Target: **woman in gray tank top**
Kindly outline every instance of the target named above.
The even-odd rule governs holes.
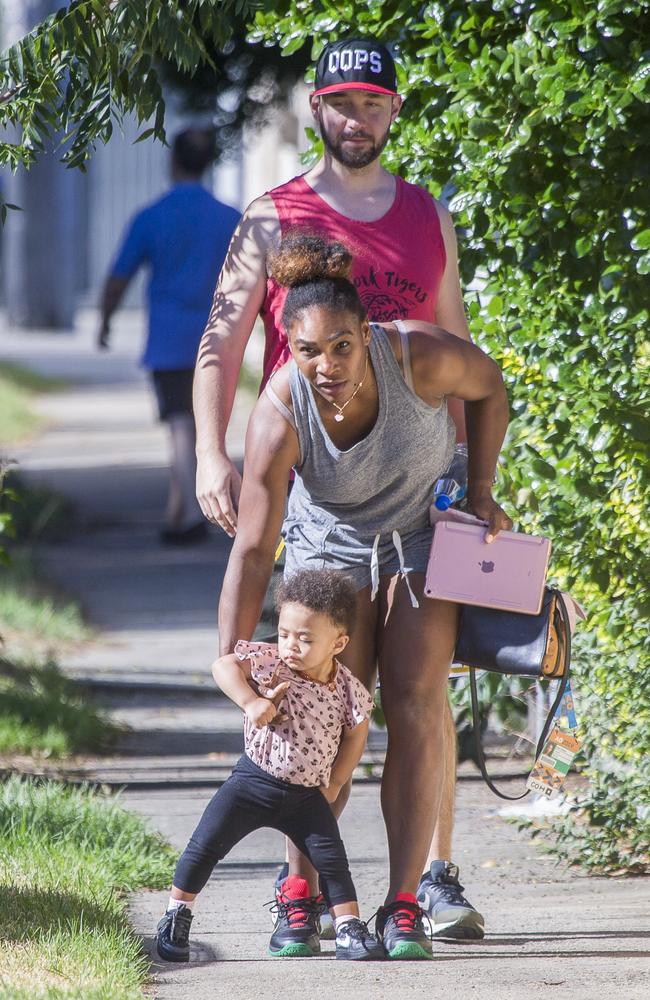
[[[358,625],[342,660],[371,691],[379,671],[389,741],[382,783],[382,804],[389,844],[390,882],[378,929],[392,937],[414,935],[425,948],[415,893],[435,824],[444,776],[442,723],[448,676],[457,630],[457,606],[423,597],[424,574],[431,538],[428,516],[434,482],[447,467],[453,451],[454,431],[445,402],[448,395],[465,400],[469,461],[468,504],[470,511],[488,522],[488,537],[513,524],[491,495],[496,463],[507,425],[508,405],[499,369],[479,348],[419,321],[371,326],[350,277],[351,256],[341,244],[328,244],[318,237],[296,234],[285,239],[269,261],[276,280],[289,288],[282,318],[294,359],[277,372],[257,404],[249,423],[237,532],[224,581],[219,608],[220,642],[227,652],[237,640],[251,638],[259,617],[281,529],[287,545],[286,571],[324,567],[344,570],[356,583]],[[293,468],[295,479],[285,516],[286,483]],[[343,788],[333,808],[339,815],[349,792]]]

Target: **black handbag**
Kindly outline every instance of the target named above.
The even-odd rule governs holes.
[[[510,796],[497,789],[488,774],[481,742],[481,724],[476,683],[476,668],[508,675],[536,678],[555,678],[559,680],[558,688],[537,744],[536,759],[544,746],[556,712],[562,700],[569,677],[571,654],[571,627],[565,602],[560,590],[546,586],[540,614],[532,615],[462,604],[454,661],[469,668],[473,726],[476,748],[476,759],[483,778],[494,793],[503,799],[518,800],[529,794],[529,789],[518,795]]]

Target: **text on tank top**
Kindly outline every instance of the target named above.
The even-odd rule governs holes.
[[[282,238],[293,229],[307,230],[343,243],[353,255],[353,280],[370,320],[374,322],[414,319],[435,323],[439,288],[446,263],[446,254],[437,211],[433,199],[428,192],[397,177],[395,199],[387,213],[376,221],[366,222],[349,219],[330,207],[309,185],[302,175],[268,192],[278,212]],[[266,299],[261,313],[264,322],[266,339],[262,384],[289,359],[290,354],[281,318],[287,291],[270,276],[267,281]]]

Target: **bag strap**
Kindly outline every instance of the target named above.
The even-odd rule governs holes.
[[[558,629],[558,647],[556,659],[556,668],[560,664],[563,651],[565,655],[565,669],[559,682],[556,696],[548,714],[536,747],[535,759],[538,758],[544,746],[556,712],[560,705],[569,679],[571,656],[571,633],[569,617],[564,600],[560,592],[553,587],[556,599],[556,609],[564,625],[563,634]],[[499,790],[489,776],[481,741],[481,721],[478,703],[475,668],[469,667],[472,716],[472,724],[474,732],[476,759],[481,775],[492,792],[502,799],[513,801],[522,799],[529,794],[530,788],[517,795],[509,795]]]

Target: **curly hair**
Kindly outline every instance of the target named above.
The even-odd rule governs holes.
[[[304,230],[294,229],[281,242],[277,249],[269,251],[267,255],[267,269],[280,285],[289,288],[283,309],[282,320],[285,330],[289,330],[300,312],[312,306],[324,306],[334,311],[350,312],[362,319],[366,319],[366,311],[351,280],[353,254],[341,242],[329,242],[322,237]]]
[[[298,604],[314,612],[325,614],[335,625],[344,629],[346,635],[352,635],[356,619],[356,592],[352,580],[339,571],[331,570],[301,570],[281,582],[276,590],[275,603],[276,612],[280,612],[284,604],[291,603]]]

